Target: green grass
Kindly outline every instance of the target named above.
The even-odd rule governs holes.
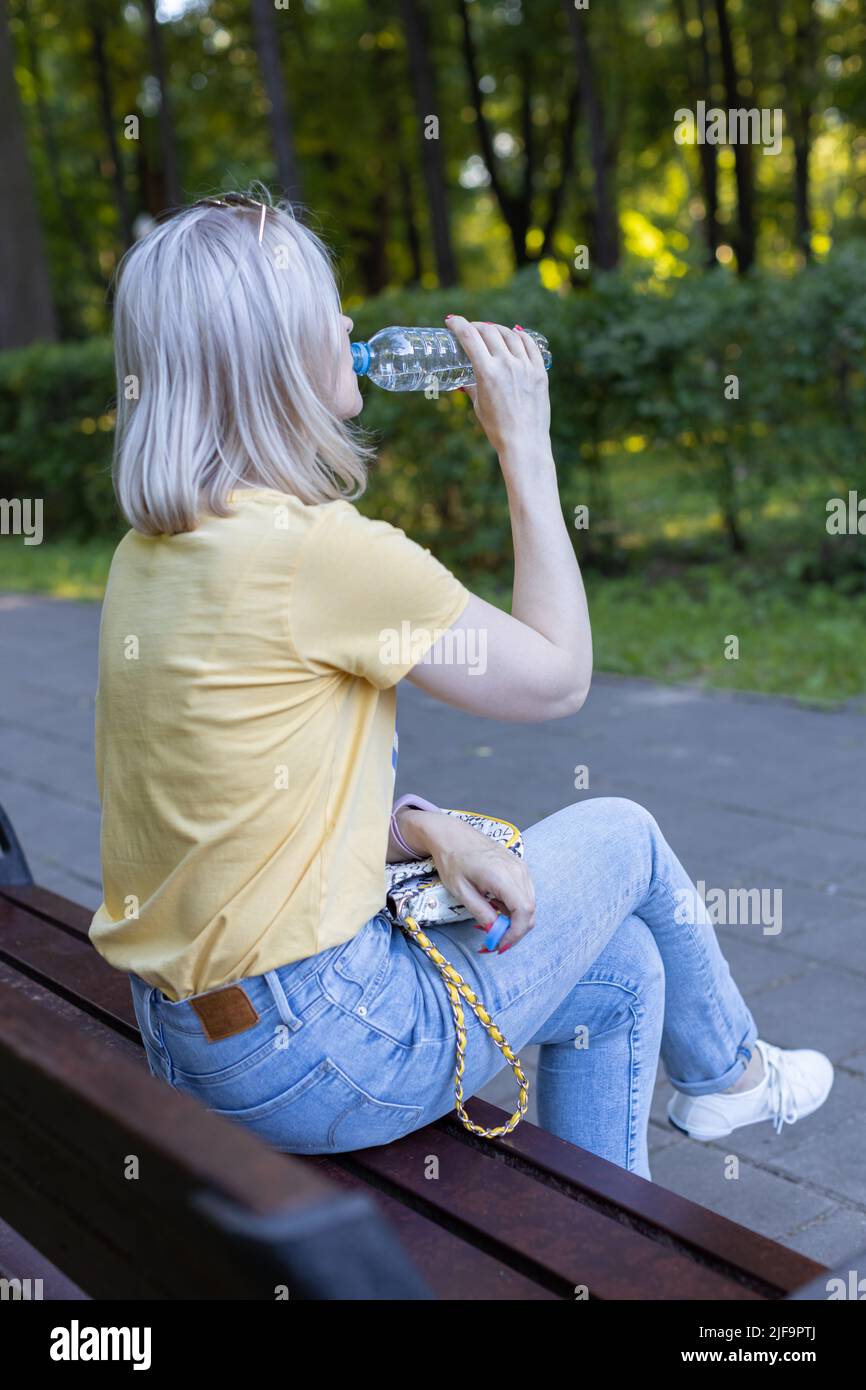
[[[102,598],[112,555],[117,542],[109,540],[95,540],[85,543],[62,541],[32,546],[24,545],[21,539],[4,537],[0,542],[0,590],[51,594],[58,597],[97,600]]]
[[[731,564],[708,566],[698,577],[690,573],[649,586],[644,578],[602,579],[591,575],[587,583],[593,624],[596,669],[672,682],[694,681],[707,686],[793,696],[806,702],[833,705],[866,692],[866,594],[847,595],[825,586],[755,586],[755,571],[740,570],[734,578]],[[738,659],[726,659],[726,643],[730,635],[739,639]]]

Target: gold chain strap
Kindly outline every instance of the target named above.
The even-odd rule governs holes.
[[[420,928],[414,918],[408,915],[394,918],[403,931],[427,956],[436,967],[442,977],[449,994],[456,1031],[456,1058],[455,1081],[456,1109],[464,1126],[475,1135],[486,1138],[493,1138],[512,1132],[527,1112],[529,1083],[522,1069],[520,1061],[475,994],[458,973]],[[477,1125],[470,1119],[463,1102],[462,1078],[465,1065],[466,1037],[461,997],[466,1001],[512,1069],[519,1086],[518,1108],[504,1125],[489,1129]]]

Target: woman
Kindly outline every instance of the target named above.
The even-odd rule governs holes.
[[[103,806],[104,899],[90,930],[96,948],[129,975],[151,1071],[287,1152],[352,1150],[391,1141],[453,1109],[454,1032],[449,1000],[436,969],[384,914],[385,861],[432,855],[443,881],[485,927],[503,906],[513,922],[498,953],[482,953],[471,921],[436,932],[437,944],[479,996],[514,1049],[541,1044],[537,1091],[542,1126],[648,1178],[647,1124],[659,1052],[675,1090],[669,1117],[688,1134],[707,1140],[760,1120],[788,1123],[820,1106],[833,1083],[830,1062],[816,1051],[784,1052],[764,1042],[731,977],[703,905],[651,815],[632,801],[603,798],[573,804],[527,830],[524,862],[417,797],[391,811],[396,762],[395,687],[402,678],[462,711],[530,723],[577,713],[590,690],[591,636],[583,584],[559,503],[550,439],[547,378],[538,348],[522,330],[447,316],[474,365],[473,410],[499,458],[511,513],[516,566],[511,617],[470,593],[430,554],[388,524],[363,518],[345,496],[360,494],[370,453],[345,422],[363,409],[329,257],[321,242],[286,209],[235,196],[196,203],[156,228],[123,259],[115,306],[119,409],[114,487],[131,528],[114,554],[101,622],[96,759]],[[502,1056],[469,1011],[464,1095],[476,1093],[502,1066]],[[435,658],[438,644],[471,651],[482,634],[486,669]]]

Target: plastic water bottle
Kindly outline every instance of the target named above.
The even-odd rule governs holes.
[[[354,370],[358,376],[366,375],[377,386],[393,392],[421,391],[434,386],[439,391],[450,391],[474,382],[474,372],[466,354],[455,335],[445,328],[392,326],[381,329],[367,342],[358,342],[351,345]],[[547,340],[537,332],[527,330],[542,352],[546,368],[550,369],[552,358]]]

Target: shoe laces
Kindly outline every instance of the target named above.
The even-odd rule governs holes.
[[[781,1133],[785,1123],[793,1124],[797,1119],[799,1114],[795,1095],[792,1074],[797,1068],[792,1058],[785,1056],[781,1049],[764,1043],[760,1049],[764,1060],[768,1083],[768,1101],[774,1129],[777,1134]]]

